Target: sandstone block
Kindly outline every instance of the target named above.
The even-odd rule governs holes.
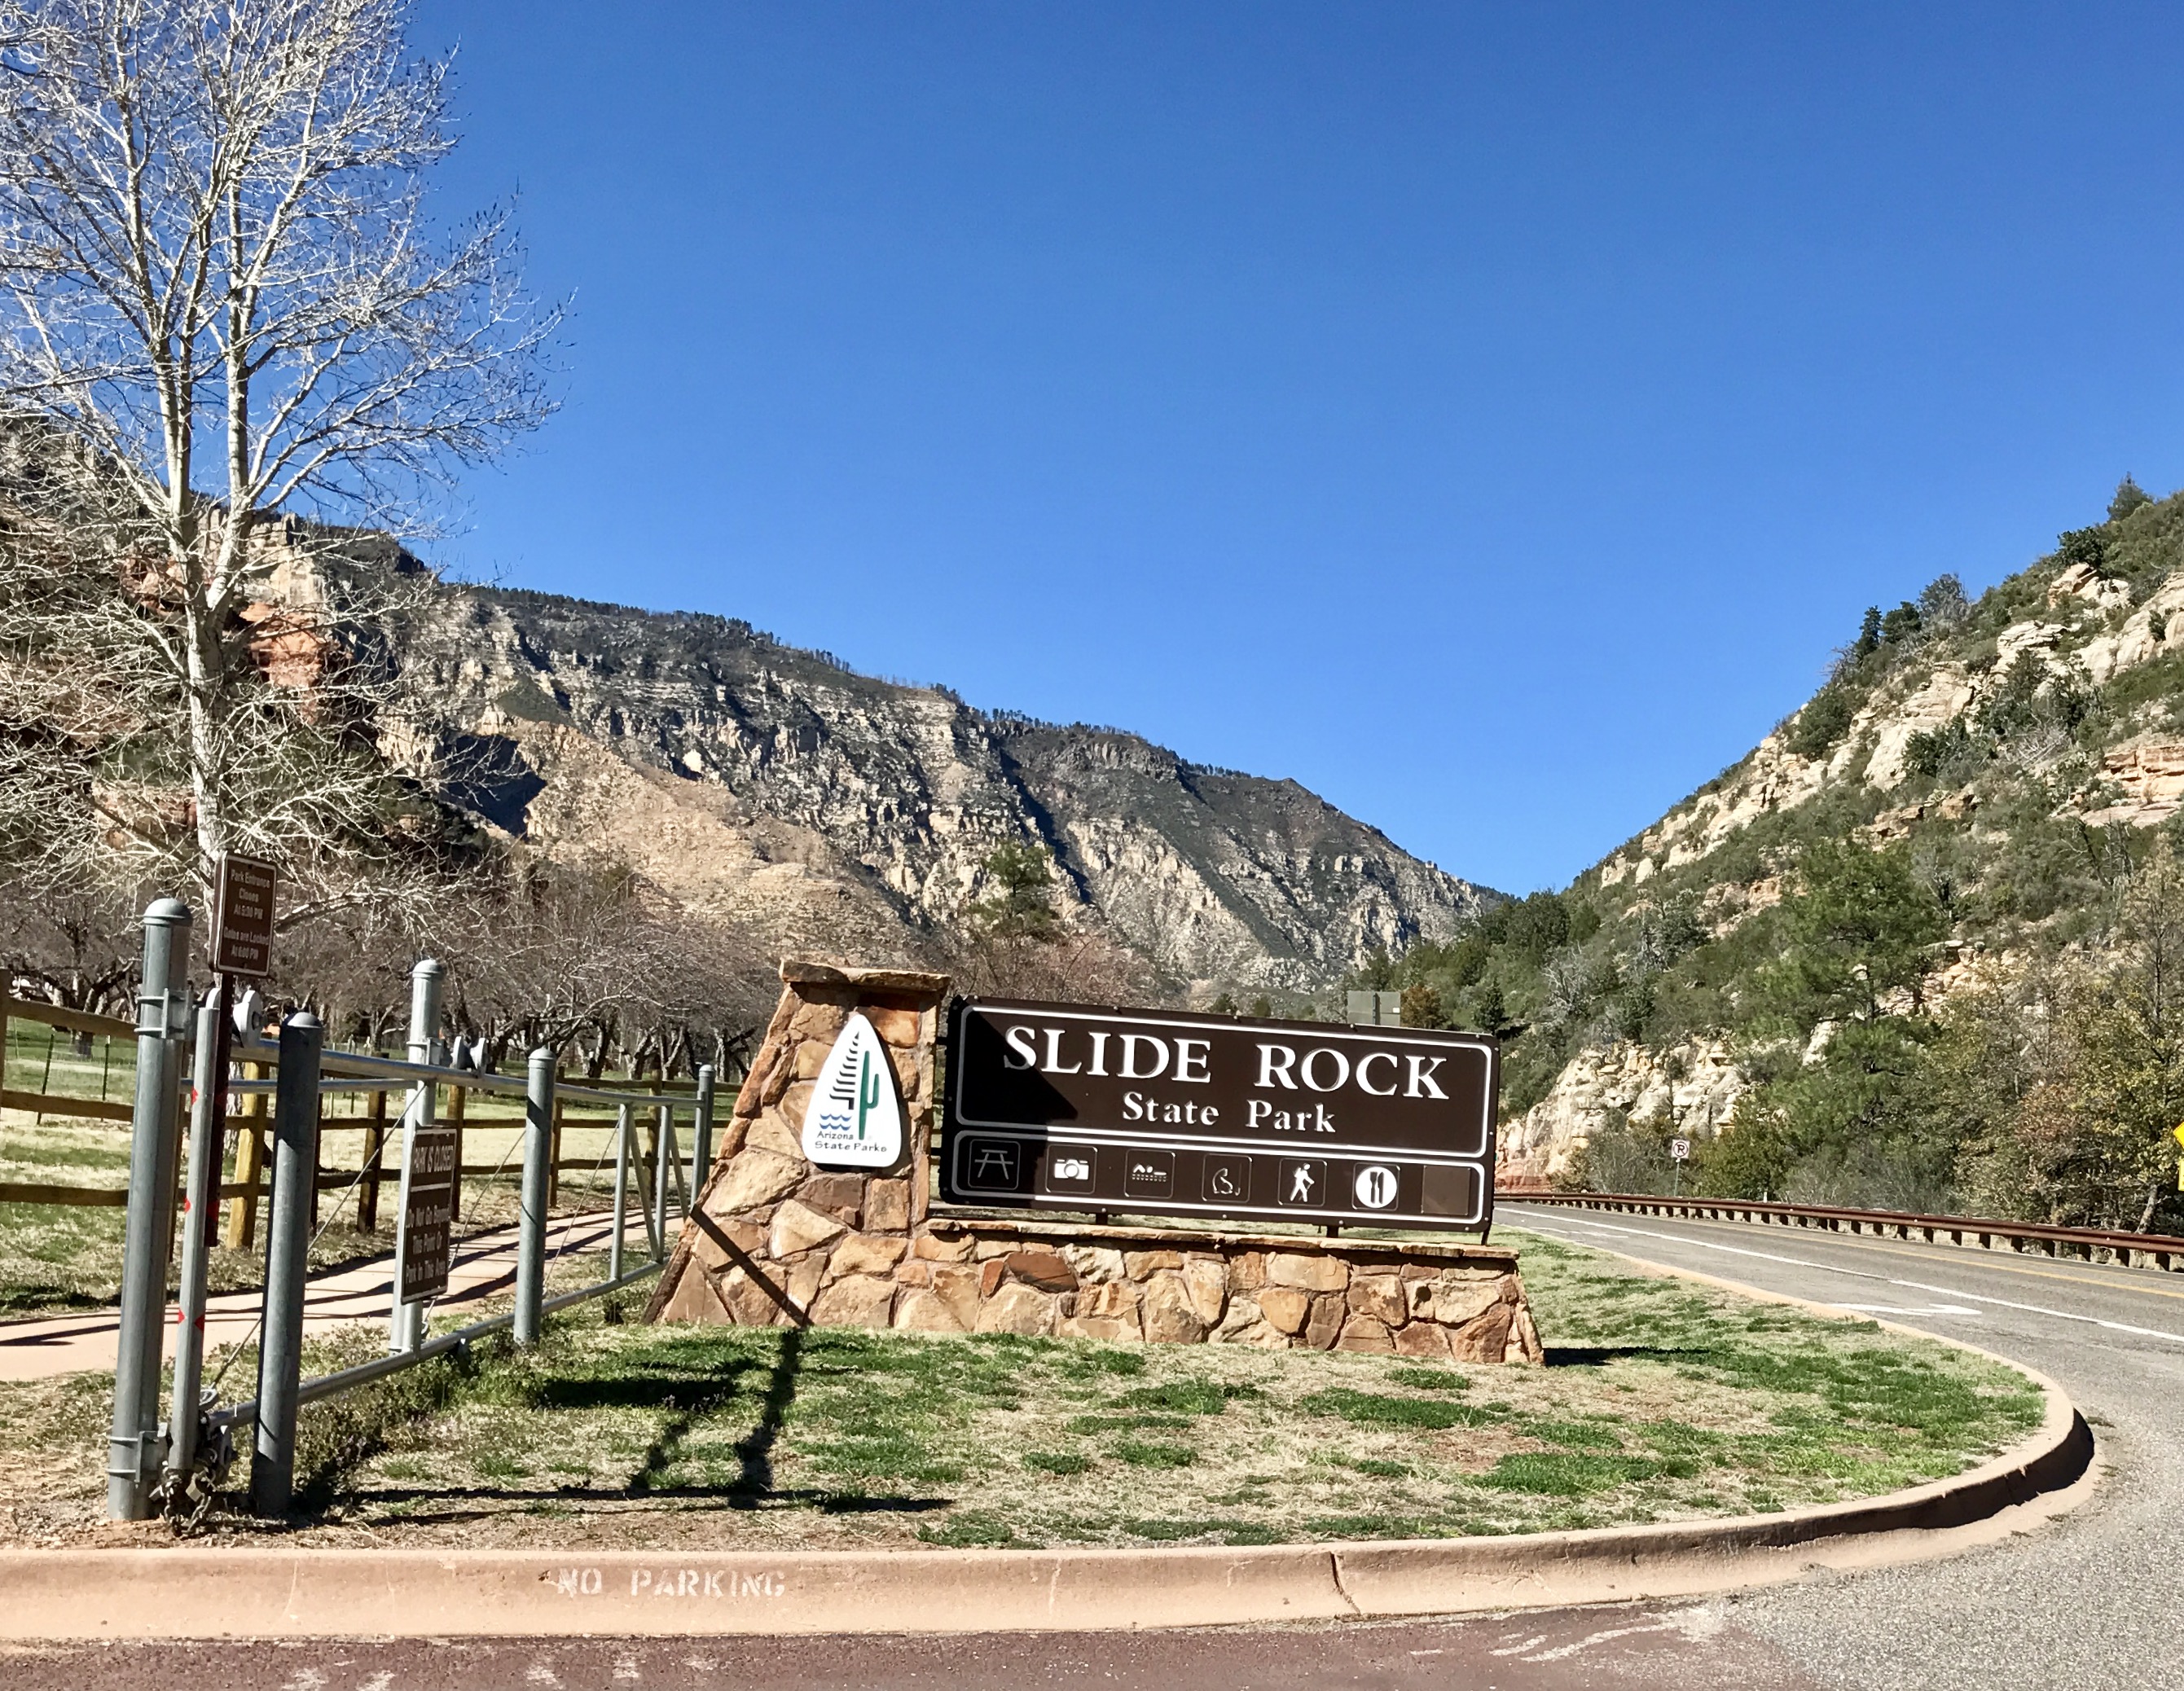
[[[891,1049],[889,1053],[902,1099],[906,1103],[922,1097],[924,1083],[924,1069],[917,1054],[914,1051]]]
[[[1317,1292],[1338,1292],[1346,1286],[1349,1271],[1342,1261],[1331,1256],[1274,1254],[1267,1261],[1266,1273],[1268,1282]]]
[[[910,1215],[910,1182],[905,1179],[869,1179],[865,1188],[863,1226],[871,1232],[895,1232],[908,1228]]]
[[[1228,1293],[1228,1266],[1217,1257],[1194,1255],[1186,1259],[1181,1271],[1195,1310],[1201,1321],[1210,1327],[1218,1323],[1225,1308]]]
[[[769,1108],[753,1121],[746,1138],[746,1147],[797,1162],[808,1171],[809,1165],[804,1158],[799,1131],[779,1110]]]
[[[1348,1289],[1348,1304],[1352,1311],[1373,1317],[1390,1329],[1402,1324],[1408,1316],[1401,1282],[1392,1275],[1359,1275],[1354,1276]]]
[[[722,1232],[746,1254],[762,1250],[766,1237],[765,1228],[749,1221],[732,1219],[718,1222]],[[694,1232],[693,1238],[694,1260],[709,1269],[722,1268],[733,1260],[705,1232]]]
[[[1501,1363],[1507,1354],[1516,1306],[1512,1304],[1495,1303],[1483,1313],[1450,1332],[1451,1353],[1455,1360],[1485,1363]]]
[[[865,1182],[862,1176],[845,1173],[817,1173],[807,1179],[796,1195],[801,1203],[840,1220],[853,1227],[858,1226],[863,1207]]]
[[[732,1269],[716,1282],[724,1304],[738,1325],[769,1326],[786,1319],[774,1300],[740,1268]]]
[[[1314,1298],[1303,1336],[1304,1343],[1311,1348],[1324,1350],[1333,1347],[1349,1315],[1345,1297],[1340,1293],[1319,1293]]]
[[[922,1013],[913,1010],[868,1006],[864,1012],[883,1043],[902,1049],[914,1049],[921,1041]]]
[[[1446,1360],[1451,1356],[1447,1330],[1429,1321],[1414,1321],[1397,1330],[1393,1338],[1396,1353],[1409,1357],[1435,1360]]]
[[[687,1266],[675,1289],[661,1308],[658,1319],[663,1321],[700,1321],[717,1324],[722,1318],[705,1271],[694,1260]]]
[[[904,1293],[894,1312],[894,1323],[898,1329],[928,1332],[961,1332],[967,1330],[948,1305],[932,1290],[915,1287]]]
[[[1241,1253],[1229,1260],[1228,1278],[1230,1290],[1241,1292],[1252,1291],[1266,1283],[1266,1257],[1262,1252]]]
[[[1516,1309],[1503,1357],[1504,1363],[1544,1366],[1544,1349],[1529,1307],[1519,1303]]]
[[[1068,1302],[1067,1314],[1080,1318],[1128,1318],[1134,1332],[1140,1305],[1139,1288],[1132,1283],[1108,1282],[1080,1288]]]
[[[785,1087],[778,1101],[778,1109],[784,1121],[793,1125],[792,1132],[798,1130],[805,1118],[814,1087],[810,1080],[794,1080]]]
[[[799,1081],[815,1081],[829,1054],[831,1042],[805,1038],[794,1048],[793,1060],[794,1077]]]
[[[907,1242],[900,1238],[850,1233],[837,1243],[830,1255],[827,1278],[832,1280],[851,1275],[882,1275],[889,1273],[905,1254]]]
[[[1004,1278],[1032,1285],[1041,1290],[1056,1293],[1076,1291],[1078,1279],[1064,1257],[1049,1249],[1015,1250],[1001,1260]]]
[[[1125,1271],[1132,1279],[1142,1281],[1155,1272],[1180,1269],[1183,1259],[1178,1252],[1165,1250],[1131,1251],[1124,1253]]]
[[[807,1165],[759,1149],[748,1149],[733,1158],[706,1203],[707,1213],[725,1223],[738,1214],[772,1202],[794,1189],[805,1175]]]
[[[1312,1304],[1310,1294],[1294,1288],[1268,1287],[1262,1288],[1256,1295],[1256,1306],[1267,1321],[1284,1334],[1294,1335],[1302,1332]]]
[[[774,1213],[768,1237],[768,1252],[777,1260],[784,1260],[827,1244],[842,1236],[846,1232],[842,1221],[793,1199],[781,1204]]]
[[[1018,1243],[1008,1239],[975,1238],[972,1255],[973,1260],[981,1260],[1004,1257],[1022,1248]]]
[[[932,1265],[914,1258],[900,1263],[894,1271],[893,1277],[899,1284],[920,1287],[930,1286],[932,1277]]]
[[[912,1255],[931,1261],[959,1262],[969,1260],[972,1254],[972,1241],[968,1236],[940,1237],[931,1234],[920,1234],[911,1243]]]
[[[1238,1296],[1231,1298],[1228,1307],[1213,1335],[1217,1339],[1228,1340],[1248,1327],[1265,1324],[1260,1306],[1253,1296]]]
[[[1178,1273],[1160,1272],[1144,1282],[1141,1320],[1146,1340],[1156,1343],[1197,1343],[1204,1340],[1208,1327],[1195,1311],[1189,1291]]]
[[[1440,1324],[1452,1328],[1462,1327],[1502,1300],[1504,1277],[1497,1274],[1482,1277],[1466,1277],[1452,1281],[1446,1277],[1435,1285],[1431,1317]]]
[[[847,1020],[848,1007],[839,1003],[807,1002],[801,1004],[789,1020],[787,1032],[800,1040],[820,1043],[822,1056],[838,1037]]]
[[[1393,1351],[1392,1336],[1385,1324],[1369,1316],[1352,1315],[1346,1321],[1334,1348],[1342,1350],[1385,1353]]]
[[[948,1265],[936,1265],[930,1270],[933,1291],[966,1332],[976,1326],[980,1301],[978,1271],[968,1267]]]
[[[1080,1284],[1111,1282],[1128,1277],[1123,1253],[1117,1249],[1072,1244],[1061,1246],[1061,1254],[1076,1274]]]
[[[713,1146],[714,1167],[717,1168],[744,1148],[751,1120],[742,1116],[732,1116],[717,1125]]]
[[[821,1288],[826,1261],[822,1255],[812,1254],[787,1266],[785,1290],[799,1309],[809,1311]]]
[[[1429,1265],[1415,1263],[1406,1263],[1399,1270],[1399,1277],[1407,1288],[1420,1283],[1432,1281],[1438,1277],[1439,1271]]]
[[[883,1328],[889,1326],[897,1288],[889,1279],[855,1275],[838,1280],[822,1291],[810,1310],[812,1321],[822,1325]]]
[[[754,1117],[771,1099],[766,1094],[786,1054],[783,1047],[771,1034],[760,1049],[738,1092],[731,1110],[732,1116],[740,1118]]]
[[[974,1330],[1035,1336],[1051,1334],[1056,1323],[1057,1297],[1022,1282],[1011,1282],[1003,1286],[979,1307]]]

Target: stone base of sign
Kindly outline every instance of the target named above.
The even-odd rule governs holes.
[[[1351,1349],[1471,1363],[1540,1362],[1543,1354],[1512,1250],[1481,1246],[1074,1225],[1040,1219],[980,1220],[927,1216],[933,1043],[946,977],[897,971],[861,970],[792,960],[783,965],[783,993],[722,1135],[698,1205],[734,1251],[688,1221],[661,1277],[646,1319],[766,1326],[791,1322],[783,1299],[815,1324],[938,1332],[993,1332],[1147,1342],[1229,1342],[1278,1349]],[[892,1055],[904,1104],[906,1149],[901,1166],[874,1174],[822,1171],[804,1158],[800,1129],[815,1077],[851,1010],[865,1013]]]

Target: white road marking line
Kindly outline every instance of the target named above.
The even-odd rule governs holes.
[[[1678,1623],[1673,1620],[1652,1624],[1627,1626],[1597,1631],[1574,1643],[1528,1655],[1524,1659],[1529,1662],[1545,1662],[1562,1660],[1580,1653],[1597,1644],[1630,1635],[1678,1630]]]
[[[1852,1277],[1862,1278],[1972,1302],[2094,1326],[2101,1329],[2184,1344],[2184,1334],[2125,1323],[1881,1274],[1662,1232],[1657,1230],[1626,1227],[1572,1216],[1572,1223],[1615,1234],[1648,1238]],[[1578,1245],[1585,1242],[1524,1222],[1509,1224]]]
[[[1536,1648],[1546,1642],[1546,1634],[1535,1635],[1515,1646],[1490,1650],[1490,1655],[1497,1657],[1506,1657],[1522,1655]]]

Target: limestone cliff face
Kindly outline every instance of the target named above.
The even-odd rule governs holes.
[[[879,681],[719,617],[654,614],[519,592],[451,587],[443,615],[404,654],[420,710],[386,739],[392,754],[453,802],[552,853],[610,853],[783,950],[818,948],[873,964],[929,956],[935,934],[979,888],[980,863],[1002,841],[1034,841],[1054,852],[1068,919],[1139,952],[1171,978],[1277,987],[1320,986],[1378,948],[1449,937],[1481,902],[1481,890],[1412,856],[1297,785],[1194,765],[1131,733],[985,715],[944,692]]]
[[[1606,1048],[1588,1048],[1565,1067],[1544,1099],[1502,1127],[1498,1145],[1497,1183],[1508,1187],[1557,1182],[1570,1172],[1574,1161],[1594,1135],[1618,1115],[1636,1124],[1667,1127],[1693,1140],[1708,1141],[1730,1123],[1747,1084],[1723,1039],[1696,1039],[1658,1053],[1627,1040]]]

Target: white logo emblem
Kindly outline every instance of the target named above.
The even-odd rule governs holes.
[[[1395,1170],[1382,1165],[1370,1165],[1361,1169],[1356,1177],[1354,1189],[1357,1201],[1362,1208],[1376,1210],[1389,1208],[1395,1203],[1397,1194],[1397,1177]]]
[[[821,1070],[805,1112],[801,1134],[802,1150],[813,1163],[825,1165],[868,1168],[889,1168],[900,1158],[903,1143],[902,1117],[890,1058],[872,1026],[861,1013],[851,1013]]]

